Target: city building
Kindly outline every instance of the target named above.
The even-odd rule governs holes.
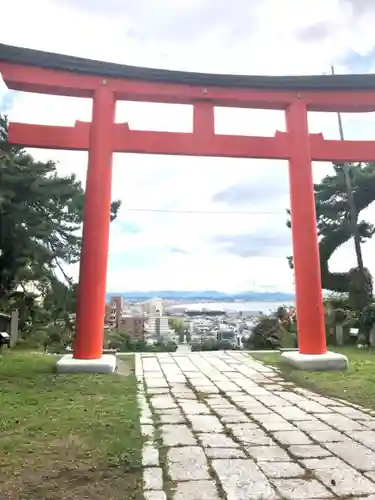
[[[153,339],[157,341],[166,342],[170,341],[175,340],[176,335],[174,331],[169,327],[168,316],[154,316],[146,318],[144,324],[145,338],[149,339]]]
[[[114,328],[118,329],[120,325],[120,320],[123,314],[125,306],[123,296],[111,296],[109,303],[106,307],[105,314],[105,326],[109,328]]]
[[[145,320],[143,316],[139,315],[132,315],[129,314],[121,316],[120,321],[119,330],[128,333],[133,339],[144,340],[144,326]]]
[[[163,300],[159,298],[154,298],[147,301],[142,304],[142,312],[146,315],[150,316],[163,315]]]

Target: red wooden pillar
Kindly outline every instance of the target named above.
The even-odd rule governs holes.
[[[111,207],[112,157],[112,128],[115,117],[115,99],[112,91],[106,87],[103,80],[103,85],[94,92],[92,118],[90,129],[89,157],[87,175],[84,214],[83,237],[81,255],[76,324],[76,334],[73,357],[79,359],[99,359],[102,355],[104,327],[106,281],[108,254]]]
[[[215,122],[214,107],[211,102],[205,102],[201,101],[194,104],[193,113],[193,133],[197,135],[198,138],[203,138],[203,140],[207,137],[211,138],[215,133]]]
[[[326,345],[325,328],[322,297],[318,242],[316,223],[316,215],[310,150],[306,105],[301,99],[297,99],[286,111],[286,119],[290,150],[289,169],[293,255],[295,275],[296,305],[298,325],[299,350],[301,354],[322,354],[326,352]]]

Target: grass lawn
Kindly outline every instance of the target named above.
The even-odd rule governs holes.
[[[293,369],[280,363],[280,354],[272,352],[251,354],[252,357],[265,363],[276,367],[280,369],[285,378],[296,383],[296,384],[313,390],[324,395],[338,397],[363,406],[368,408],[375,409],[375,350],[359,349],[355,347],[346,347],[342,348],[334,347],[333,351],[345,354],[349,358],[350,366],[348,372],[306,372]]]
[[[87,374],[78,375],[53,373],[57,358],[53,356],[12,352],[0,357],[0,500],[79,500],[83,499],[98,500],[141,500],[141,450],[142,442],[136,398],[137,384],[135,375],[122,376],[118,374],[105,375]],[[126,362],[133,364],[133,357]]]

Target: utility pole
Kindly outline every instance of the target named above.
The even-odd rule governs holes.
[[[350,230],[354,240],[355,251],[357,260],[357,265],[364,288],[364,290],[367,290],[367,281],[364,268],[361,246],[360,235],[358,229],[357,222],[358,216],[354,200],[352,180],[349,166],[347,162],[343,162],[342,164],[345,180],[348,200],[350,219]],[[342,120],[340,111],[337,114],[340,138],[340,140],[344,140],[344,136]],[[335,75],[334,66],[331,66],[332,75]]]

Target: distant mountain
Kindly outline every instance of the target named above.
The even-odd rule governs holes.
[[[136,291],[114,293],[110,292],[107,293],[107,299],[112,295],[122,296],[126,299],[141,300],[147,300],[156,297],[167,300],[183,300],[192,301],[197,300],[221,302],[228,301],[236,301],[234,300],[258,302],[273,301],[277,302],[288,301],[293,301],[295,298],[294,294],[290,294],[282,292],[266,292],[246,291],[233,294],[228,294],[223,292],[213,291],[185,291],[155,290],[153,291],[146,291],[142,292]]]

